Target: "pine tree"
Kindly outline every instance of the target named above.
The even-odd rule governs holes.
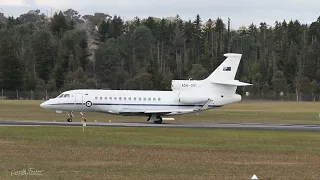
[[[24,68],[19,60],[18,56],[17,55],[17,49],[15,48],[17,45],[14,40],[13,35],[9,33],[8,32],[6,37],[2,37],[0,43],[0,56],[1,62],[0,60],[1,78],[2,82],[1,83],[1,87],[2,89],[11,90],[20,90],[24,89],[24,83],[23,85],[24,79]]]
[[[58,37],[62,38],[64,33],[69,29],[69,26],[62,12],[61,11],[57,14],[56,12],[54,15],[52,20],[51,21],[51,30],[53,34],[53,35],[57,35]]]

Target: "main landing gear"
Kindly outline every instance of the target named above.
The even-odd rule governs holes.
[[[151,116],[150,114],[147,120],[148,121],[152,120],[153,121],[155,122],[153,123],[160,124],[163,122],[162,117],[160,117],[160,116],[155,114],[151,114]]]
[[[69,117],[68,119],[67,117],[67,122],[72,122],[73,116],[74,118],[73,112],[67,112]],[[81,111],[80,113],[82,116],[83,121],[86,122],[87,121],[86,118],[85,118],[83,113]]]

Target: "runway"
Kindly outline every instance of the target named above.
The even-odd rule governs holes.
[[[108,123],[90,122],[86,122],[85,125],[87,127],[100,127],[104,126],[119,127],[151,127],[174,128],[196,128],[219,129],[223,129],[246,130],[267,130],[288,131],[293,131],[316,132],[320,132],[320,125],[300,125],[278,124],[224,124],[202,123],[166,123],[162,124],[146,123]],[[84,126],[84,122],[48,122],[26,121],[0,121],[0,126]]]

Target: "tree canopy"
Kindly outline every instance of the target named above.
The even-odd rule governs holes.
[[[295,93],[319,93],[320,71],[320,17],[310,24],[303,24],[296,20],[277,22],[272,25],[268,25],[264,22],[235,30],[230,28],[231,18],[226,23],[220,18],[203,20],[198,13],[193,20],[182,20],[178,15],[173,19],[149,17],[145,19],[137,17],[130,21],[123,20],[120,16],[97,13],[90,15],[82,15],[73,9],[69,9],[64,12],[57,12],[51,18],[37,10],[30,11],[17,17],[6,17],[0,13],[0,89],[13,90],[45,90],[50,91],[65,90],[77,88],[134,89],[170,90],[171,79],[202,79],[208,76],[225,58],[222,54],[230,52],[243,54],[242,59],[236,78],[254,84],[245,90],[260,96],[264,93],[272,93],[277,97],[280,92]],[[238,89],[239,94],[243,90]]]

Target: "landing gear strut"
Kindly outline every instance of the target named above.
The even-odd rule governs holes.
[[[149,115],[149,118],[146,120],[149,121],[151,120],[155,122],[153,123],[160,124],[161,124],[163,120],[162,119],[159,115],[153,114]]]
[[[68,114],[69,118],[67,118],[67,122],[72,122],[72,120],[74,116],[72,112],[68,112]],[[87,120],[84,116],[84,115],[81,111],[80,113],[82,116],[83,121],[86,122]]]
[[[81,111],[80,113],[82,116],[83,121],[86,122],[87,121],[86,118],[85,118],[83,113]]]
[[[69,119],[68,117],[67,122],[72,122],[72,118],[74,117],[71,111],[70,113],[68,112]]]

